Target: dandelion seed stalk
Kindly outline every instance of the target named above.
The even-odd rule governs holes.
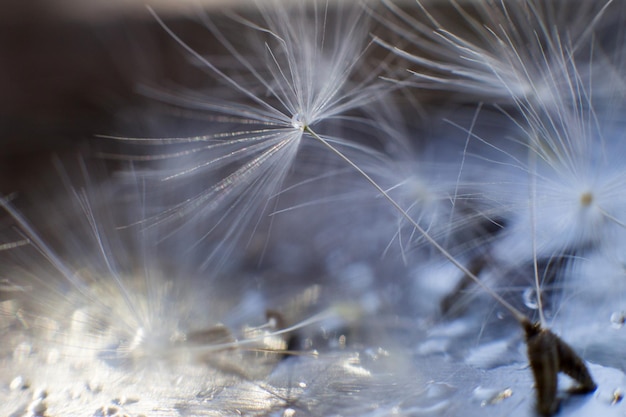
[[[350,159],[331,144],[316,133],[306,124],[302,129],[320,142],[354,169],[390,203],[400,215],[406,219],[428,242],[457,268],[471,279],[510,312],[519,323],[523,323],[526,319],[524,315],[498,294],[486,285],[466,267],[462,264],[421,227],[383,188],[364,171]]]

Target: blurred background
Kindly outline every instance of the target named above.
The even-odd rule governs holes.
[[[292,256],[297,267],[272,270],[271,256],[265,271],[240,270],[237,279],[227,276],[216,298],[225,304],[215,316],[231,317],[234,325],[250,319],[244,306],[266,306],[254,297],[287,304],[290,298],[324,306],[338,300],[355,300],[366,306],[369,297],[402,302],[392,306],[389,310],[408,314],[382,317],[377,325],[366,321],[349,329],[350,349],[342,352],[341,337],[345,329],[314,328],[312,339],[321,338],[337,353],[317,362],[305,357],[301,362],[274,359],[275,369],[268,384],[253,392],[248,380],[232,386],[241,391],[221,396],[224,409],[236,409],[247,396],[259,395],[259,404],[271,404],[265,409],[251,410],[251,414],[292,416],[287,393],[297,383],[291,380],[293,374],[303,374],[311,389],[295,396],[304,410],[309,406],[310,415],[331,414],[343,408],[352,415],[380,415],[403,413],[407,415],[438,415],[447,411],[480,416],[531,410],[533,394],[531,376],[519,366],[524,360],[519,329],[488,301],[458,326],[457,317],[434,328],[429,319],[402,321],[418,311],[420,302],[431,307],[453,286],[459,272],[440,264],[431,266],[427,255],[412,262],[416,269],[443,284],[431,294],[409,288],[413,271],[406,272],[397,258],[378,259],[390,237],[371,237],[380,245],[367,248],[372,252],[339,259],[312,252],[300,235],[311,235],[318,225],[335,217],[312,207],[305,223],[300,216],[285,214],[282,226],[274,225],[286,243],[275,250]],[[50,218],[56,221],[42,232],[61,253],[82,253],[84,243],[73,213],[85,209],[71,202],[69,215],[64,204],[51,214],[45,202],[64,199],[58,178],[63,176],[51,155],[64,160],[80,151],[88,157],[92,147],[84,145],[102,140],[98,135],[151,136],[165,127],[179,136],[185,135],[186,120],[161,120],[150,116],[155,102],[141,93],[141,87],[208,87],[212,81],[202,68],[196,66],[146,10],[147,2],[169,26],[200,54],[219,56],[225,50],[195,18],[199,7],[221,12],[230,7],[246,12],[251,3],[246,0],[143,1],[5,0],[0,18],[0,193],[7,195],[25,190],[40,200],[19,200],[16,204],[34,222]],[[469,126],[476,102],[464,109],[464,103],[449,103],[437,109],[437,93],[421,92],[419,105],[405,97],[411,123],[426,124],[416,113],[441,122],[443,113],[460,108],[459,124]],[[181,393],[192,396],[195,409],[179,413],[189,416],[207,412],[206,402],[219,394],[195,387]],[[623,385],[623,373],[594,369],[611,382],[603,386],[609,390]],[[515,397],[501,408],[483,409],[483,403],[500,403],[508,386],[514,386]],[[328,248],[347,236],[345,222],[324,243]],[[324,260],[339,265],[337,276],[321,278]],[[120,195],[114,187],[101,196],[92,196],[94,206],[107,204],[107,197]],[[501,118],[486,118],[485,131],[496,131],[503,125]],[[270,401],[284,401],[277,406],[258,393],[269,387],[277,389]],[[337,280],[336,286],[320,291],[317,282]],[[188,278],[191,293],[203,279]],[[568,409],[571,415],[577,415],[579,404],[573,402]],[[89,267],[89,259],[76,259],[76,265]],[[355,394],[351,403],[336,392]],[[375,410],[377,400],[387,405],[379,414]],[[334,186],[353,185],[354,176]],[[57,186],[48,186],[49,176],[54,176]],[[609,404],[604,391],[598,403]],[[300,311],[293,316],[301,318],[312,312]],[[374,220],[359,218],[364,224],[375,225]],[[379,219],[375,206],[368,215]],[[234,288],[244,281],[252,288]],[[263,308],[250,310],[261,318]],[[463,409],[466,401],[472,403],[471,411]],[[271,286],[277,282],[281,283],[280,293]],[[169,381],[161,381],[164,390],[169,390]],[[458,362],[471,364],[459,371]],[[58,232],[75,228],[66,236]],[[329,302],[324,298],[330,292],[334,298]],[[424,110],[432,99],[434,108]],[[370,227],[372,236],[380,229]],[[308,346],[300,340],[302,351]]]

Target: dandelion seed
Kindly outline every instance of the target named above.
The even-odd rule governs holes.
[[[520,131],[511,134],[516,144],[504,144],[501,136],[492,141],[464,128],[472,140],[486,146],[480,152],[483,160],[491,149],[500,149],[501,155],[488,158],[494,163],[493,177],[498,181],[482,187],[485,199],[499,204],[504,210],[489,215],[509,219],[508,227],[496,249],[495,258],[504,260],[510,254],[523,255],[522,259],[528,261],[533,255],[545,259],[598,243],[608,234],[625,224],[620,215],[624,202],[622,198],[624,178],[617,161],[624,152],[618,140],[614,140],[621,124],[611,111],[602,113],[596,110],[596,84],[602,85],[595,73],[600,70],[587,62],[593,61],[596,48],[594,32],[602,26],[601,17],[610,10],[611,2],[602,3],[592,15],[591,23],[582,28],[568,26],[560,27],[553,19],[558,14],[531,1],[525,1],[518,4],[501,3],[489,14],[489,2],[480,2],[469,11],[456,4],[456,9],[472,29],[482,34],[477,45],[490,44],[490,33],[504,41],[493,43],[502,49],[493,57],[511,56],[520,61],[502,62],[485,78],[501,87],[501,93],[488,99],[498,104],[498,97],[508,99],[509,103],[495,105]],[[519,77],[503,75],[509,70],[523,75],[526,84],[531,87],[533,94],[519,94]],[[427,83],[432,89],[447,85],[445,80],[430,79]],[[531,10],[530,22],[518,22],[517,18],[526,19],[517,7]],[[529,221],[536,216],[536,236],[531,239]],[[447,28],[429,15],[430,22],[445,32]],[[489,60],[489,53],[477,47],[476,54]],[[530,49],[538,54],[538,59],[522,56]],[[415,23],[418,33],[430,30]],[[536,249],[526,245],[534,239],[537,243]],[[414,22],[393,8],[405,21]],[[611,100],[604,91],[601,100]],[[478,24],[482,19],[487,22],[484,26]],[[529,190],[527,196],[519,190]]]
[[[267,380],[271,371],[289,351],[286,336],[305,327],[315,327],[327,322],[349,322],[360,319],[358,308],[332,305],[321,313],[296,320],[290,314],[288,323],[279,326],[276,314],[264,318],[265,303],[244,297],[230,285],[233,279],[219,280],[191,275],[191,270],[180,261],[182,255],[169,252],[163,257],[153,243],[152,232],[120,230],[110,225],[111,210],[141,210],[141,204],[118,193],[117,183],[96,185],[91,178],[83,187],[76,185],[68,191],[76,199],[61,199],[44,207],[46,216],[35,217],[37,225],[48,232],[47,236],[56,246],[49,245],[33,222],[28,221],[7,199],[0,199],[0,204],[31,243],[2,253],[2,266],[15,280],[24,293],[0,304],[0,335],[3,341],[2,354],[13,357],[2,365],[2,376],[15,375],[17,368],[37,384],[51,387],[46,403],[38,396],[33,403],[33,412],[57,410],[63,414],[91,415],[107,397],[114,403],[107,410],[123,406],[127,412],[172,415],[182,401],[191,406],[205,407],[197,394],[211,387],[218,391],[229,387],[237,395],[221,401],[224,410],[246,405],[245,386],[253,386],[270,401],[280,402],[279,388],[274,388]],[[24,326],[16,326],[17,319],[8,315],[22,311]],[[14,412],[13,403],[5,404],[3,400],[0,410]],[[102,207],[90,198],[99,195],[106,204]],[[296,307],[300,311],[309,307],[303,298]],[[64,224],[70,218],[74,228],[57,227]],[[121,391],[134,401],[119,400]],[[75,177],[67,185],[82,182]],[[75,385],[75,395],[66,392]],[[311,352],[294,352],[303,357]],[[60,176],[70,179],[64,170]],[[50,191],[58,195],[59,188]],[[258,410],[268,405],[257,405]]]
[[[148,159],[164,161],[168,174],[162,178],[168,188],[173,181],[181,181],[190,176],[196,184],[198,175],[213,179],[213,173],[223,170],[227,174],[212,185],[179,198],[181,202],[141,222],[149,224],[172,223],[175,229],[190,230],[184,225],[207,220],[207,227],[197,240],[202,241],[217,227],[225,227],[223,250],[216,250],[216,257],[226,258],[242,235],[251,235],[259,226],[260,219],[272,204],[268,201],[281,190],[302,144],[325,143],[369,153],[362,145],[322,133],[337,131],[362,123],[368,127],[374,124],[354,114],[380,100],[389,87],[376,82],[377,68],[370,73],[363,72],[363,57],[368,41],[368,25],[362,9],[353,5],[337,5],[332,18],[328,12],[329,5],[297,3],[288,6],[273,4],[259,5],[260,23],[237,15],[232,17],[259,47],[249,58],[231,42],[207,16],[203,22],[213,35],[237,60],[249,79],[239,80],[228,74],[195,51],[166,26],[153,11],[154,16],[175,41],[220,81],[229,86],[242,102],[217,100],[209,93],[151,91],[150,95],[166,103],[219,116],[227,123],[209,125],[208,130],[225,129],[221,131],[190,138],[151,139],[117,138],[131,143],[174,144],[180,149],[173,152],[155,155]],[[229,226],[231,219],[237,219],[237,225]],[[123,158],[135,159],[131,154]],[[262,88],[250,87],[254,83]]]
[[[580,56],[593,48],[596,25],[612,2],[603,3],[586,28],[559,28],[552,12],[543,14],[535,2],[489,4],[486,0],[466,7],[451,2],[478,42],[445,26],[423,6],[427,22],[420,22],[392,3],[386,4],[401,24],[387,21],[388,25],[424,52],[421,56],[379,41],[400,56],[424,68],[414,85],[424,88],[460,90],[494,103],[512,123],[520,128],[522,138],[519,142],[527,155],[502,149],[503,159],[497,161],[496,175],[502,175],[502,167],[511,166],[518,168],[506,185],[488,198],[516,211],[512,213],[500,213],[509,225],[495,240],[494,257],[497,263],[512,265],[534,264],[536,301],[526,303],[536,307],[540,315],[539,328],[545,329],[542,284],[538,270],[538,258],[547,259],[596,244],[625,223],[615,213],[622,212],[617,184],[622,184],[607,153],[606,133],[613,130],[602,117],[595,112],[593,100],[593,71],[583,72],[579,68],[587,68]],[[548,341],[553,336],[542,336],[543,343],[535,341],[530,322],[502,300],[498,299],[518,320],[525,330],[530,362],[534,372],[538,390],[538,408],[542,414],[552,414],[557,410],[556,393],[557,372],[563,371],[575,377],[585,388],[596,389],[582,360],[568,358],[573,351],[561,341]],[[550,343],[558,354],[552,358],[538,358],[534,345]],[[463,273],[493,295],[469,270],[458,267]],[[516,204],[501,197],[509,191],[519,199]],[[494,146],[469,130],[467,134],[488,146]],[[562,363],[575,364],[576,371],[558,366]],[[538,334],[553,335],[548,330],[541,330]],[[599,172],[598,168],[606,166],[609,172]],[[526,23],[515,19],[530,19]],[[512,104],[515,110],[506,110]]]
[[[418,0],[418,5],[423,13],[423,19],[410,14],[392,1],[384,1],[392,17],[380,17],[388,28],[410,44],[411,48],[406,50],[382,39],[376,39],[379,43],[411,62],[418,65],[420,70],[409,70],[416,81],[407,80],[407,83],[421,88],[465,93],[467,98],[499,103],[523,101],[539,103],[549,109],[557,108],[560,103],[554,100],[551,91],[569,81],[562,76],[567,74],[566,62],[592,42],[593,32],[602,16],[612,1],[598,2],[580,2],[577,16],[572,16],[563,11],[568,8],[555,2],[539,2],[531,0],[508,2],[482,0],[466,4],[449,0],[448,15],[435,16],[434,8],[427,7]],[[563,49],[562,42],[570,42],[567,53]],[[579,18],[584,14],[588,19]]]

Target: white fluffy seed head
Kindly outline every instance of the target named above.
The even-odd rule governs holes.
[[[205,267],[236,261],[236,248],[242,242],[252,242],[256,233],[268,225],[267,214],[280,211],[277,197],[287,184],[302,146],[319,147],[320,138],[339,146],[368,153],[372,151],[359,143],[377,136],[368,132],[365,139],[347,140],[341,137],[343,131],[383,131],[385,127],[366,118],[375,113],[369,107],[382,108],[381,101],[390,86],[376,79],[381,69],[367,64],[366,55],[369,39],[369,20],[361,5],[344,3],[321,5],[316,2],[272,2],[258,3],[258,15],[228,15],[240,26],[236,36],[225,32],[208,16],[201,17],[209,32],[227,51],[236,62],[236,68],[224,69],[194,50],[152,12],[172,38],[219,82],[230,89],[232,98],[228,101],[220,100],[214,92],[181,90],[175,92],[145,91],[153,97],[187,111],[199,111],[215,121],[196,137],[160,139],[116,138],[130,144],[150,145],[141,148],[142,155],[107,155],[111,157],[145,161],[148,181],[147,205],[153,211],[134,223],[140,226],[167,226],[171,231],[168,237],[178,234],[194,235],[207,256]],[[210,236],[218,233],[228,237],[215,246]],[[250,40],[246,48],[237,46],[242,35]],[[192,224],[200,220],[207,225],[203,232]],[[315,128],[317,139],[306,130]],[[383,110],[375,118],[382,119]]]

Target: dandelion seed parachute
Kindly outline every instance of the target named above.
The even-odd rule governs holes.
[[[501,152],[501,156],[490,160],[495,163],[492,176],[499,182],[481,187],[488,200],[498,202],[503,209],[496,217],[506,219],[504,230],[488,241],[490,255],[501,281],[510,280],[510,271],[534,264],[538,290],[554,283],[543,280],[537,269],[538,260],[548,260],[548,264],[573,253],[580,253],[611,238],[624,224],[616,213],[621,213],[623,177],[611,155],[623,155],[619,140],[615,140],[612,114],[598,114],[595,104],[598,97],[607,97],[603,84],[596,79],[593,61],[597,31],[601,30],[603,14],[610,9],[611,2],[602,3],[590,23],[583,28],[565,25],[561,28],[549,3],[544,10],[539,2],[496,3],[480,2],[467,5],[450,2],[470,30],[462,36],[452,23],[446,27],[423,6],[426,23],[410,16],[392,2],[387,5],[396,19],[386,20],[393,30],[403,34],[417,33],[410,45],[424,54],[409,52],[381,40],[381,44],[422,68],[413,72],[413,84],[423,89],[458,90],[465,93],[460,100],[473,96],[475,101],[488,101],[522,131],[514,136],[516,143],[513,147],[477,135],[470,129],[466,131],[476,141]],[[540,293],[538,303],[543,322],[542,297]],[[604,93],[593,93],[596,82]],[[518,26],[517,18],[532,20]],[[595,7],[589,2],[582,7]],[[528,13],[518,13],[518,7]],[[563,276],[563,286],[569,281]]]
[[[312,373],[317,367],[305,362],[310,360],[336,367],[332,380],[349,388],[354,383],[367,385],[380,362],[374,354],[362,367],[358,352],[344,347],[344,351],[320,360],[313,349],[329,349],[320,337],[301,349],[302,363],[279,367],[288,344],[287,333],[299,328],[323,323],[327,336],[359,318],[358,307],[336,305],[325,291],[313,286],[294,300],[282,300],[281,292],[260,290],[256,283],[199,272],[185,263],[185,252],[162,251],[154,245],[153,230],[132,231],[115,228],[115,219],[125,219],[129,211],[142,210],[141,194],[128,194],[117,181],[107,180],[102,184],[90,177],[81,182],[75,178],[85,176],[88,168],[80,162],[78,171],[62,165],[60,176],[66,180],[66,187],[47,187],[53,196],[64,190],[71,198],[51,199],[43,195],[36,196],[38,201],[48,200],[43,217],[36,207],[27,209],[35,221],[29,221],[16,206],[21,200],[0,202],[18,231],[28,238],[30,245],[17,245],[2,251],[2,274],[15,283],[11,287],[1,286],[2,383],[4,388],[0,410],[8,415],[20,415],[35,407],[50,415],[112,415],[122,411],[136,415],[223,415],[240,408],[259,415],[290,405],[317,409],[310,390],[323,390]],[[287,374],[294,372],[308,381],[298,389]],[[266,312],[272,308],[285,311],[284,324],[273,314],[266,319]],[[317,337],[318,331],[310,330],[310,338]],[[212,397],[211,408],[203,403]],[[308,310],[322,311],[314,316]],[[292,366],[304,368],[292,372]]]
[[[398,3],[391,1],[383,1],[390,13],[380,16],[392,33],[398,34],[402,38],[401,46],[396,46],[381,38],[376,39],[379,43],[417,66],[409,69],[411,75],[406,81],[420,88],[464,93],[454,95],[455,99],[492,102],[504,104],[522,100],[536,101],[547,106],[559,106],[558,102],[550,103],[553,91],[544,96],[544,87],[553,85],[567,68],[562,68],[561,55],[566,44],[569,59],[584,54],[592,41],[594,31],[611,1],[599,2],[584,1],[579,4],[575,13],[559,1],[550,2],[536,1],[505,2],[486,0],[471,2],[443,1],[441,10],[418,0],[417,4],[423,13],[409,13]],[[401,80],[407,78],[398,73]]]
[[[417,78],[423,75],[429,88],[446,90],[448,83],[465,85],[490,102],[496,104],[521,132],[511,134],[521,145],[516,149],[498,139],[486,139],[468,131],[473,140],[502,150],[500,156],[493,156],[494,168],[492,176],[498,179],[497,183],[483,186],[485,199],[500,203],[503,208],[509,207],[509,212],[501,212],[498,217],[509,218],[510,226],[504,236],[511,232],[511,237],[498,245],[502,255],[526,252],[524,259],[531,259],[533,250],[538,258],[548,258],[598,241],[615,226],[624,223],[619,217],[623,178],[612,157],[623,153],[615,136],[613,113],[604,114],[596,112],[596,104],[609,99],[597,76],[598,68],[593,65],[595,33],[606,25],[603,15],[612,11],[611,2],[596,4],[584,1],[581,7],[589,9],[591,24],[579,25],[570,19],[559,20],[558,5],[526,1],[494,4],[481,2],[467,6],[451,2],[468,27],[454,32],[427,11],[427,23],[413,19],[392,3],[386,3],[393,13],[404,25],[390,23],[391,27],[402,33],[411,30],[406,27],[409,23],[416,33],[413,43],[424,55],[440,54],[441,60],[420,58],[401,51],[396,52],[423,67],[424,71],[413,71]],[[442,76],[434,78],[427,74],[431,70],[442,71]],[[498,52],[487,52],[482,45],[492,48]],[[536,240],[535,248],[525,243]],[[603,93],[595,93],[597,83]],[[476,44],[467,39],[478,38]],[[535,235],[522,236],[530,231]]]
[[[202,112],[215,122],[197,137],[158,139],[117,138],[135,144],[169,144],[169,150],[143,148],[142,152],[155,152],[151,157],[141,156],[134,159],[163,161],[158,170],[163,187],[191,190],[175,198],[178,202],[148,217],[144,224],[170,223],[173,233],[198,233],[185,226],[187,219],[207,222],[207,227],[198,237],[198,241],[206,240],[214,228],[223,229],[226,237],[220,247],[210,249],[207,262],[221,262],[234,253],[233,244],[251,239],[250,231],[256,230],[263,215],[277,210],[278,199],[272,200],[286,183],[302,146],[320,146],[319,140],[312,138],[307,129],[314,128],[321,138],[349,152],[373,153],[364,145],[373,138],[371,130],[384,130],[387,124],[377,123],[387,111],[378,103],[389,88],[375,78],[380,68],[368,68],[363,59],[368,43],[367,20],[361,8],[350,5],[338,5],[332,14],[328,12],[328,5],[297,3],[288,5],[271,3],[260,6],[260,18],[232,17],[245,31],[253,46],[251,51],[237,46],[208,16],[202,19],[208,31],[237,61],[239,69],[231,75],[197,53],[164,24],[164,29],[204,68],[216,79],[230,88],[228,100],[218,99],[215,94],[181,90],[173,93],[151,90],[149,94],[162,101],[189,111]],[[197,184],[198,178],[217,179],[212,186],[192,190],[189,183]],[[347,133],[363,137],[356,141],[341,139]],[[133,159],[132,155],[114,157]]]

